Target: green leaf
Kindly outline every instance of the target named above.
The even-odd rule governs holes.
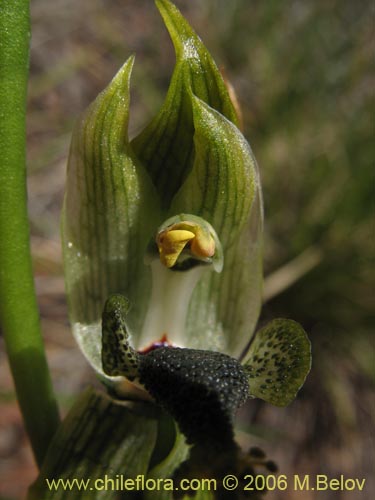
[[[167,209],[173,197],[191,169],[194,157],[193,144],[193,136],[194,132],[191,100],[190,95],[192,93],[220,112],[234,123],[238,123],[238,119],[224,82],[214,61],[200,39],[192,29],[176,7],[167,0],[155,0],[168,29],[174,45],[176,54],[176,64],[167,95],[164,104],[157,115],[132,143],[137,154],[146,167],[158,191],[163,209]]]
[[[186,439],[174,422],[175,432],[175,438],[173,446],[165,458],[157,463],[147,474],[147,479],[166,479],[173,478],[176,470],[188,457],[192,446],[186,445]],[[154,490],[145,491],[144,496],[145,500],[174,500],[173,492],[167,491],[165,488],[158,491]],[[197,491],[196,496],[194,496],[194,500],[213,500],[213,493],[204,490],[202,491]],[[163,427],[163,416],[159,420],[159,427],[158,440],[168,441],[168,436],[165,432],[165,427]],[[188,500],[192,498],[191,495],[182,496],[183,500]],[[178,479],[174,478],[174,487],[178,487]],[[156,444],[155,449],[158,448]]]
[[[251,396],[259,398],[278,406],[286,406],[292,401],[303,384],[311,366],[311,347],[310,342],[303,328],[297,323],[291,320],[283,319],[275,319],[263,328],[256,334],[247,354],[244,366],[249,376],[249,391]]]
[[[99,323],[104,302],[110,293],[123,293],[133,304],[127,319],[130,331],[139,331],[145,314],[151,281],[150,271],[143,261],[145,250],[150,238],[159,222],[159,205],[154,187],[145,170],[136,158],[128,141],[127,132],[129,105],[129,82],[133,61],[131,57],[120,70],[105,90],[98,96],[79,121],[73,134],[68,166],[66,192],[64,204],[62,230],[66,284],[73,330],[82,349],[97,371],[101,372],[100,349],[101,330]]]
[[[261,260],[262,248],[262,210],[260,184],[256,162],[249,146],[239,129],[222,115],[197,98],[192,96],[193,105],[195,160],[192,170],[181,188],[172,201],[170,213],[193,213],[207,220],[214,228],[223,247],[224,253],[224,267],[221,274],[206,273],[193,293],[186,325],[194,347],[224,351],[238,358],[249,341],[249,336],[255,327],[261,303],[262,264]]]
[[[176,439],[173,448],[165,459],[149,471],[147,477],[155,479],[162,478],[172,478],[175,470],[188,456],[190,447],[186,443],[185,437],[183,435],[176,426]],[[145,492],[145,500],[172,500],[173,496],[171,492],[161,490],[157,491],[151,491]]]
[[[115,480],[120,475],[125,479],[129,478],[134,479],[139,475],[146,475],[152,452],[156,441],[159,412],[151,405],[135,403],[120,404],[101,393],[88,389],[75,404],[59,429],[50,447],[37,480],[30,489],[29,500],[35,500],[65,497],[92,500],[101,498],[110,499],[118,498],[119,491],[108,488],[100,490],[95,488],[95,480],[99,478],[98,486],[102,488],[105,477]],[[49,488],[46,480],[59,479],[76,479],[81,480],[89,480],[86,487],[80,490],[76,487],[65,491],[61,485],[56,492],[53,488]],[[133,493],[125,493],[123,499],[132,498]]]

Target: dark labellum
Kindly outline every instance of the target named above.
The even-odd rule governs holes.
[[[233,435],[233,419],[235,412],[245,401],[248,395],[248,378],[240,363],[235,359],[221,353],[216,352],[182,348],[162,347],[140,356],[139,363],[139,377],[140,381],[159,404],[165,408],[176,420],[189,443],[208,443],[217,447],[229,448],[234,442]]]

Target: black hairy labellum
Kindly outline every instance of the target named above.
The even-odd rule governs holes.
[[[206,443],[218,447],[228,448],[234,443],[233,430],[233,420],[235,412],[245,401],[248,396],[248,378],[245,371],[237,360],[219,352],[183,348],[161,347],[139,357],[139,379],[154,399],[174,417],[189,443]]]

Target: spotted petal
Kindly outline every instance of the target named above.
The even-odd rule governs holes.
[[[257,333],[248,351],[244,365],[249,377],[249,391],[251,396],[259,398],[278,406],[286,406],[292,401],[303,384],[311,366],[311,348],[309,340],[303,328],[297,323],[291,320],[283,319],[275,319]]]

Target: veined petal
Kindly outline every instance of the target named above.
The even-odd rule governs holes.
[[[71,319],[75,335],[83,351],[97,370],[101,373],[100,346],[100,319],[105,299],[112,293],[123,293],[133,305],[127,319],[130,332],[140,331],[148,302],[151,278],[149,268],[143,264],[144,253],[148,242],[159,222],[159,207],[154,187],[146,172],[136,159],[128,142],[127,132],[129,105],[129,82],[133,61],[131,57],[120,70],[108,86],[91,105],[79,121],[73,134],[68,166],[66,192],[64,204],[62,230],[66,283]]]
[[[193,93],[225,116],[234,123],[238,123],[238,118],[222,77],[214,61],[200,39],[192,29],[176,7],[168,0],[155,0],[168,29],[176,50],[176,64],[167,95],[164,104],[157,115],[151,122],[132,142],[135,151],[146,167],[158,191],[163,209],[168,209],[170,202],[191,169],[194,155],[193,146],[194,129],[190,93]]]
[[[233,243],[247,221],[253,205],[256,192],[259,188],[259,181],[256,170],[255,161],[248,143],[238,128],[221,114],[193,95],[192,102],[195,131],[194,135],[195,157],[193,168],[171,203],[170,214],[187,212],[197,215],[208,221],[214,228],[224,248],[229,248]]]
[[[195,134],[194,138],[195,154],[194,166],[181,188],[174,198],[171,205],[171,213],[187,212],[200,216],[209,222],[215,230],[224,250],[224,266],[221,274],[207,273],[203,275],[192,297],[186,325],[189,347],[216,349],[238,357],[246,346],[255,327],[261,303],[262,273],[262,224],[263,220],[260,184],[256,161],[246,140],[236,126],[219,113],[196,97],[192,97]]]

